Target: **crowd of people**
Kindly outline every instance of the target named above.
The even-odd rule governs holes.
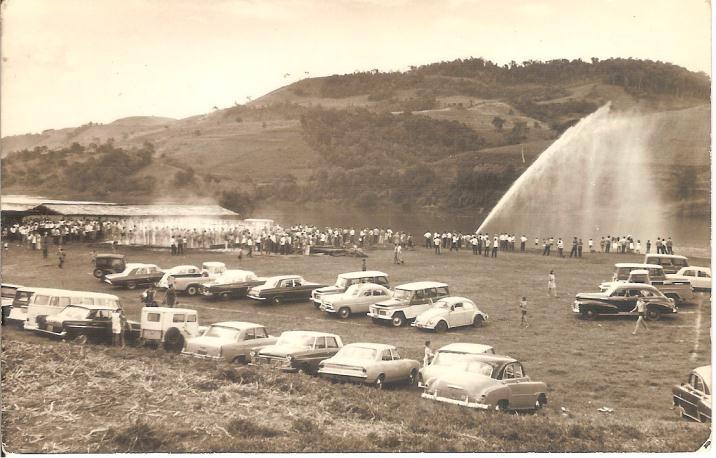
[[[425,248],[434,250],[435,254],[441,254],[444,250],[459,251],[464,248],[472,250],[473,254],[493,257],[497,257],[498,252],[515,252],[518,245],[520,252],[524,252],[528,249],[529,239],[523,234],[519,237],[511,233],[497,233],[493,234],[477,232],[473,234],[465,234],[461,232],[437,231],[432,233],[428,230],[424,235],[424,244]],[[654,244],[648,239],[645,244],[630,235],[620,236],[603,235],[596,245],[592,238],[587,240],[586,245],[587,252],[594,253],[598,250],[603,253],[651,253],[652,245],[658,254],[673,254],[673,242],[671,237],[667,238],[658,237]],[[542,251],[542,255],[549,256],[554,252],[560,257],[582,257],[585,248],[583,239],[575,236],[571,241],[569,255],[565,254],[567,245],[562,237],[552,237],[546,238],[534,237],[534,248]]]

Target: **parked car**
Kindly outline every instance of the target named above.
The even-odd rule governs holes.
[[[335,314],[343,319],[349,318],[351,314],[360,313],[364,314],[368,312],[371,305],[388,299],[392,297],[392,293],[387,287],[372,283],[359,283],[351,285],[344,293],[325,295],[321,296],[320,310],[331,314]]]
[[[422,398],[479,409],[510,410],[537,410],[547,404],[547,387],[545,383],[532,381],[526,374],[524,368],[520,362],[508,356],[483,354],[469,356],[458,366],[452,366],[426,381],[426,384]]]
[[[418,387],[425,387],[425,381],[430,379],[440,374],[448,368],[463,363],[469,356],[479,354],[495,354],[493,346],[473,343],[451,343],[438,349],[429,365],[421,368],[418,375]]]
[[[439,333],[444,332],[451,328],[466,326],[480,327],[488,318],[487,314],[479,310],[473,301],[463,297],[452,296],[443,298],[434,303],[433,307],[419,314],[411,325],[419,329],[433,330]]]
[[[3,283],[0,285],[1,307],[1,324],[5,326],[5,321],[10,313],[17,291],[22,286],[8,283]]]
[[[663,269],[660,265],[650,264],[624,263],[616,263],[612,282],[605,282],[600,285],[600,290],[605,291],[611,287],[614,283],[640,283],[649,284],[657,288],[667,297],[673,298],[676,302],[685,302],[693,300],[693,289],[691,283],[688,279],[679,279],[672,276],[667,277],[664,273]]]
[[[634,308],[639,297],[644,299],[647,309],[645,318],[649,320],[657,320],[663,315],[675,314],[679,310],[674,304],[674,300],[667,297],[652,285],[633,283],[616,283],[607,291],[596,293],[581,293],[577,294],[571,310],[586,319],[593,319],[600,315],[630,315],[637,316],[637,312],[631,312]]]
[[[198,315],[196,311],[191,309],[163,307],[143,307],[141,313],[141,332],[140,336],[144,343],[162,344],[166,351],[174,352],[178,353],[182,350],[187,339],[202,335],[206,328],[198,325]]]
[[[187,339],[182,354],[201,358],[217,359],[238,363],[248,363],[250,359],[250,353],[262,347],[275,344],[278,338],[269,335],[264,326],[255,323],[232,321],[226,322],[214,323],[200,336]]]
[[[178,265],[164,271],[164,274],[161,279],[157,282],[156,286],[161,289],[167,289],[170,283],[174,284],[176,290],[176,280],[180,278],[197,278],[201,279],[202,275],[202,271],[198,267],[191,265]]]
[[[124,271],[118,273],[105,275],[104,281],[114,287],[124,287],[130,290],[135,289],[139,286],[152,285],[158,282],[164,275],[163,271],[157,266],[153,264],[137,263],[127,263]]]
[[[100,279],[104,278],[107,274],[111,274],[123,272],[126,268],[125,257],[124,255],[113,253],[104,253],[95,255],[93,275],[97,278]]]
[[[112,342],[112,314],[117,308],[103,305],[69,305],[60,312],[46,317],[42,326],[37,328],[35,332],[49,335],[65,339],[71,339],[83,335],[92,340],[108,342]],[[127,320],[127,327],[124,332],[126,341],[136,341],[140,334],[140,323],[135,321]]]
[[[321,362],[318,371],[319,376],[334,380],[355,382],[374,385],[381,389],[386,383],[394,383],[407,382],[410,386],[415,383],[420,365],[416,360],[401,358],[395,347],[391,345],[371,343],[352,343],[342,347],[336,355]]]
[[[22,328],[27,320],[28,314],[28,307],[32,296],[37,288],[29,287],[21,287],[17,289],[11,306],[5,321],[9,325],[11,324]]]
[[[117,295],[84,291],[74,291],[61,289],[43,288],[33,288],[33,293],[27,304],[27,308],[26,319],[23,325],[24,329],[28,330],[32,330],[43,327],[47,316],[56,314],[60,312],[67,306],[71,304],[76,305],[90,305],[103,306],[114,309],[122,307]]]
[[[673,404],[682,418],[689,418],[701,422],[711,422],[711,365],[696,368],[690,372],[686,383],[672,387]]]
[[[681,268],[689,266],[688,259],[687,257],[679,255],[655,254],[645,254],[644,264],[656,264],[662,266],[665,274],[673,274],[679,271]]]
[[[326,285],[306,281],[303,277],[295,275],[284,275],[267,278],[263,285],[255,286],[248,290],[247,297],[262,302],[271,302],[277,304],[284,302],[295,301],[305,301],[310,299],[312,290]]]
[[[315,373],[318,369],[320,362],[331,357],[337,353],[343,345],[340,336],[330,333],[310,331],[287,331],[282,333],[275,345],[266,346],[258,351],[252,352],[252,364],[266,366],[277,367],[286,372],[294,372]]]
[[[194,296],[203,292],[203,284],[220,276],[226,271],[226,265],[222,262],[204,262],[200,271],[201,272],[176,276],[172,276],[171,281],[173,282],[175,291],[186,294],[190,296]]]
[[[218,297],[224,299],[245,297],[250,288],[264,284],[267,278],[257,277],[254,272],[245,270],[226,270],[218,277],[212,281],[206,282],[202,284],[202,292],[205,297]]]
[[[423,281],[405,284],[396,287],[392,298],[375,304],[369,307],[369,312],[367,315],[376,323],[383,323],[390,322],[394,327],[399,327],[414,319],[421,313],[431,308],[434,302],[441,298],[449,296],[448,284],[430,281]]]
[[[319,308],[324,297],[331,295],[343,293],[352,285],[363,283],[371,283],[380,285],[385,287],[389,287],[388,275],[379,271],[358,271],[339,274],[334,285],[316,289],[311,293],[311,298],[315,306]]]
[[[694,290],[700,290],[711,291],[711,287],[712,281],[710,268],[691,266],[682,268],[675,274],[671,274],[666,277],[672,280],[688,280],[691,284]]]

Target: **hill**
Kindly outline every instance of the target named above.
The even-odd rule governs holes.
[[[211,197],[244,212],[255,204],[275,200],[298,202],[332,200],[369,207],[378,202],[406,207],[432,205],[472,208],[491,206],[533,159],[567,128],[608,101],[617,109],[660,114],[669,130],[669,151],[657,148],[661,165],[680,164],[681,148],[699,163],[708,162],[708,129],[710,80],[704,76],[667,63],[627,59],[526,62],[500,66],[485,60],[472,58],[421,66],[395,73],[366,72],[305,79],[278,89],[250,103],[178,120],[158,117],[129,117],[107,124],[88,123],[82,126],[2,138],[3,192],[42,192],[66,199],[102,195],[115,200],[153,201],[171,196],[186,199]],[[96,152],[104,144],[129,154],[151,144],[153,160],[136,169],[129,163],[135,189],[76,189],[66,181],[50,179],[55,170],[45,170],[41,155],[70,148],[75,144],[83,147],[85,152]],[[681,190],[684,196],[694,196],[709,179],[708,170],[699,168],[684,173],[695,175],[699,187]],[[64,154],[61,168],[86,167],[86,158],[80,154]],[[37,164],[24,162],[34,154]],[[699,126],[694,136],[690,128]]]

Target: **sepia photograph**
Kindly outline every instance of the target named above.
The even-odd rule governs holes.
[[[712,209],[711,146],[712,4],[707,0],[4,0],[0,2],[0,261],[2,307],[0,335],[0,433],[3,455],[153,453],[406,453],[649,452],[682,454],[711,449]]]

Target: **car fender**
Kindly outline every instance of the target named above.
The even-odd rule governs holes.
[[[590,300],[586,300],[584,301],[580,301],[580,312],[587,310],[594,310],[600,313],[617,313],[619,310],[617,306],[603,302]]]
[[[511,391],[509,387],[504,385],[499,386],[493,386],[486,389],[484,393],[485,397],[484,401],[476,400],[479,402],[486,404],[490,406],[496,406],[500,400],[510,400],[511,395]]]

